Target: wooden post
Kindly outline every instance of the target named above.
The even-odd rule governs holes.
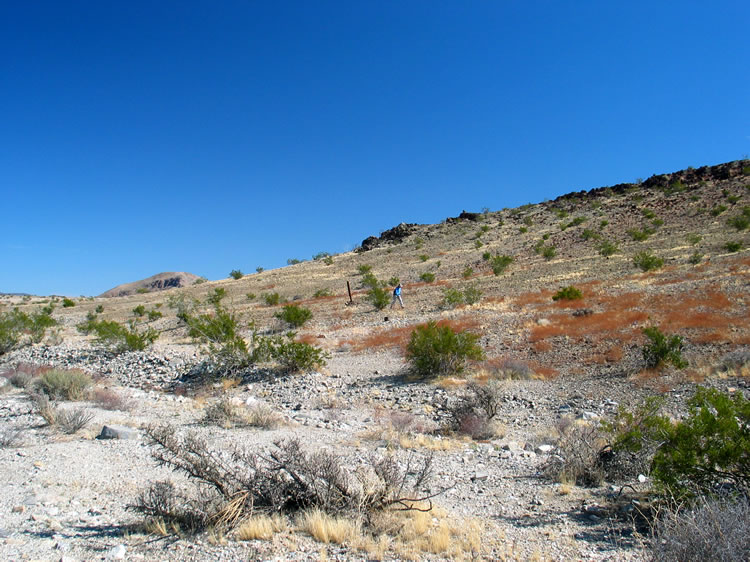
[[[347,279],[347,287],[349,298],[349,303],[347,304],[353,304],[352,294],[350,286],[350,283]]]

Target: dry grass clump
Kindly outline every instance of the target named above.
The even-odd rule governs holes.
[[[45,421],[51,427],[58,429],[67,434],[73,434],[87,426],[93,419],[93,414],[84,408],[69,409],[65,409],[55,405],[45,394],[35,394],[33,399],[37,412]]]
[[[436,434],[437,426],[431,421],[407,412],[386,409],[377,407],[374,412],[374,417],[378,422],[378,426],[367,432],[362,436],[364,439],[382,441],[388,448],[399,448],[409,450],[416,450],[441,451],[452,450],[462,445],[458,441]]]
[[[14,447],[18,445],[21,439],[21,431],[17,429],[13,428],[3,428],[0,432],[0,449],[6,448],[10,448]]]
[[[451,419],[449,429],[477,440],[483,440],[501,436],[505,434],[505,428],[495,420],[502,403],[504,387],[497,381],[488,381],[485,385],[472,380],[467,386],[464,393],[449,407],[449,411]]]
[[[569,418],[563,418],[557,428],[560,436],[557,441],[555,453],[541,466],[541,472],[547,477],[558,482],[586,486],[596,486],[601,485],[605,473],[601,454],[606,444],[604,436],[599,424],[573,420]]]
[[[282,515],[278,514],[269,515],[263,514],[257,514],[243,521],[236,530],[236,538],[241,541],[258,540],[270,540],[274,534],[284,531],[288,529],[288,522]]]
[[[668,512],[658,520],[650,546],[654,560],[702,561],[707,560],[727,562],[746,560],[750,551],[750,501],[746,498],[701,498],[692,506]]]
[[[0,376],[7,379],[11,385],[17,388],[26,389],[43,374],[52,368],[48,366],[42,366],[30,363],[20,362],[14,366],[7,366],[0,372]]]
[[[265,429],[273,429],[283,423],[283,417],[263,402],[254,402],[249,405],[237,403],[227,398],[223,398],[207,406],[202,421],[205,423],[219,426],[226,429],[250,426]]]
[[[297,523],[298,529],[308,534],[318,541],[324,543],[347,544],[353,544],[358,541],[362,534],[362,529],[361,522],[357,519],[351,519],[347,517],[334,516],[316,508],[304,511],[297,517]]]

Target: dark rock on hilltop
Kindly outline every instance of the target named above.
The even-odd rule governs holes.
[[[142,280],[120,285],[101,294],[100,297],[118,297],[131,295],[140,292],[149,292],[189,286],[202,278],[194,274],[183,272],[164,272]]]
[[[385,242],[391,242],[398,243],[405,239],[417,229],[418,225],[411,223],[400,223],[400,224],[381,233],[380,237],[371,236],[363,240],[360,251],[367,251],[375,248]]]

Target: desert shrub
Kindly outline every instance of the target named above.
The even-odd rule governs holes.
[[[664,225],[664,220],[660,218],[655,218],[651,223],[653,227],[658,228]]]
[[[442,308],[453,308],[460,305],[464,302],[463,298],[463,294],[458,290],[453,288],[449,288],[444,290],[443,295]]]
[[[257,268],[256,266],[256,273],[260,274],[261,273],[265,270],[262,266],[258,266]]]
[[[599,424],[579,423],[565,418],[558,426],[559,438],[556,444],[555,454],[542,464],[541,471],[544,476],[560,482],[574,483],[583,486],[600,486],[604,478],[604,467],[602,461],[602,453],[606,446],[606,440]]]
[[[482,292],[475,283],[464,288],[463,292],[464,302],[469,305],[475,304],[481,300]]]
[[[619,252],[619,248],[616,243],[608,240],[602,240],[599,246],[599,254],[605,257],[608,257],[615,254],[615,253]]]
[[[139,294],[146,294],[150,292],[150,289],[145,287],[141,287],[137,289],[136,288],[136,293]],[[200,279],[195,281],[196,285],[200,280]]]
[[[714,493],[723,487],[746,493],[750,490],[750,402],[739,392],[731,396],[715,389],[698,387],[695,394],[688,402],[689,414],[672,428],[670,434],[656,452],[652,465],[652,474],[657,484],[677,497],[695,494],[702,495]]]
[[[140,317],[144,316],[146,312],[144,305],[139,305],[132,309],[132,312],[135,316]]]
[[[717,562],[732,562],[746,559],[750,550],[750,501],[746,498],[718,498],[708,497],[687,505],[681,509],[666,512],[656,523],[650,548],[653,560],[677,560],[687,562],[700,562],[709,560]]]
[[[132,508],[148,516],[178,523],[194,531],[210,525],[218,528],[233,527],[255,514],[290,513],[316,508],[328,514],[363,517],[393,506],[412,510],[418,502],[425,501],[439,493],[421,494],[431,476],[431,456],[418,464],[411,460],[402,467],[390,456],[372,460],[366,465],[360,462],[357,470],[346,470],[344,458],[325,450],[305,451],[299,441],[295,439],[277,442],[275,449],[263,455],[240,448],[224,451],[211,449],[205,440],[192,433],[180,437],[171,426],[150,427],[145,430],[152,446],[152,455],[158,463],[186,475],[200,486],[200,500],[179,494],[173,485],[165,482],[153,484],[141,494]]]
[[[331,290],[327,288],[322,288],[324,289],[320,289],[316,290],[313,296],[315,298],[320,298],[332,296],[332,294]]]
[[[73,307],[75,306],[75,302],[72,299],[65,297],[62,302],[62,306],[66,308]]]
[[[683,346],[683,341],[681,337],[676,335],[667,336],[660,331],[658,327],[654,326],[650,326],[643,330],[644,335],[649,339],[649,343],[643,347],[642,354],[648,368],[657,368],[669,363],[678,369],[684,368],[688,365],[687,361],[683,359],[681,353]]]
[[[149,321],[154,321],[158,319],[163,317],[163,313],[161,311],[155,310],[149,310],[147,316]]]
[[[718,205],[711,209],[710,213],[713,217],[717,217],[718,216],[727,210],[727,207],[723,205]]]
[[[323,259],[323,263],[328,266],[333,265],[334,261],[333,257],[329,255],[324,258]]]
[[[727,251],[731,253],[737,252],[744,248],[744,244],[740,241],[729,241],[724,246]]]
[[[44,309],[28,314],[17,309],[6,312],[0,313],[0,355],[22,346],[42,341],[48,328],[54,327],[58,323],[51,317],[52,307],[46,307]]]
[[[552,298],[554,301],[563,300],[575,300],[583,298],[583,294],[580,290],[573,286],[566,286],[558,290]]]
[[[372,270],[372,266],[368,264],[360,264],[357,269],[360,275],[364,275],[371,272]]]
[[[330,253],[325,251],[322,251],[317,253],[312,256],[313,261],[325,260],[326,258],[330,258],[331,254]]]
[[[490,266],[495,276],[498,276],[504,272],[510,264],[514,261],[513,257],[506,255],[495,255],[490,258]]]
[[[429,260],[429,255],[425,254],[420,254],[419,257],[420,261],[425,262]]]
[[[226,297],[226,288],[214,288],[214,291],[208,295],[206,299],[207,303],[214,305],[220,304],[222,300]]]
[[[388,280],[387,285],[393,287],[398,286],[396,285],[400,284],[400,280],[399,277],[393,276]]]
[[[423,246],[425,242],[424,238],[418,237],[415,240],[415,249],[421,249]]]
[[[382,287],[382,285],[373,273],[369,272],[362,276],[361,282],[363,287],[370,288]]]
[[[21,431],[14,428],[7,427],[0,430],[0,449],[8,448],[12,448],[16,446],[20,443],[21,437]]]
[[[743,215],[739,215],[729,219],[727,222],[728,225],[733,227],[739,231],[748,229],[750,226],[750,217]]]
[[[424,282],[429,283],[431,283],[435,281],[435,274],[431,272],[425,272],[420,275],[420,279]]]
[[[699,264],[702,262],[704,255],[703,253],[696,251],[689,257],[688,261],[690,264],[695,265]]]
[[[56,415],[56,424],[62,432],[69,434],[73,434],[84,428],[93,420],[94,416],[91,412],[83,408],[69,409],[64,409],[58,408]]]
[[[252,301],[256,299],[257,297],[258,296],[254,293],[250,292],[245,294],[248,301]]]
[[[480,360],[485,356],[478,343],[479,335],[463,331],[456,332],[449,326],[440,326],[434,322],[430,322],[418,327],[412,332],[406,351],[406,355],[412,373],[418,377],[423,378],[457,374],[463,371],[468,360]]]
[[[75,401],[87,398],[89,388],[93,382],[91,377],[87,374],[81,371],[57,369],[52,369],[41,375],[36,384],[41,391],[52,399],[71,400]]]
[[[127,327],[113,321],[98,321],[94,319],[90,319],[77,328],[84,333],[88,333],[92,332],[96,334],[96,342],[101,345],[117,353],[129,351],[141,351],[147,349],[158,337],[158,332],[152,328],[148,328],[142,331],[139,330],[136,323],[132,320]]]
[[[229,277],[230,277],[235,280],[238,280],[244,277],[244,275],[241,270],[235,269],[230,272]]]
[[[519,233],[524,234],[528,232],[528,228],[526,226],[522,226],[520,227],[519,228]]]
[[[482,259],[485,261],[489,261],[492,256],[490,252],[487,251],[482,254]]]
[[[97,306],[95,309],[95,313],[100,314],[104,312],[104,308],[103,305],[97,305]]]
[[[94,390],[91,398],[92,402],[102,409],[109,410],[129,411],[133,407],[133,403],[120,393],[114,390],[105,388],[99,388]]]
[[[324,350],[306,343],[294,341],[291,337],[287,337],[275,338],[269,345],[271,358],[278,362],[283,372],[288,373],[293,373],[317,370],[324,366],[329,355]]]
[[[302,260],[295,258],[290,258],[288,259],[287,260],[287,264],[290,265],[295,265],[303,262],[302,261]]]
[[[489,381],[485,386],[472,381],[467,387],[465,392],[449,409],[451,421],[451,429],[477,440],[488,439],[494,437],[496,433],[496,428],[493,422],[499,411],[502,400],[502,388],[497,381]]]
[[[648,474],[655,454],[671,430],[671,420],[661,413],[665,400],[660,396],[652,396],[633,408],[619,407],[617,414],[610,420],[602,420],[601,429],[609,436],[609,448],[605,448],[601,460],[608,479],[613,480],[632,479],[641,474]]]
[[[628,233],[634,241],[644,241],[648,239],[654,232],[653,230],[645,226],[641,230],[635,229],[630,229],[627,231]]]
[[[383,288],[379,287],[373,287],[368,291],[366,299],[378,310],[383,310],[389,303],[391,299],[389,291]]]
[[[309,309],[292,304],[286,305],[273,316],[285,322],[290,326],[294,328],[298,328],[302,326],[312,317],[312,313]]]
[[[649,251],[641,251],[634,255],[633,260],[633,264],[644,272],[646,272],[661,268],[665,261],[661,258],[656,256]]]
[[[735,370],[739,370],[750,364],[750,349],[746,348],[735,350],[724,355],[721,359],[719,367],[722,370],[726,371]]]
[[[472,267],[468,266],[463,270],[462,275],[465,279],[469,279],[474,273],[474,271]]]
[[[281,296],[277,293],[262,293],[261,296],[267,306],[274,306],[278,305],[281,301]]]
[[[597,240],[601,239],[601,234],[591,229],[587,229],[589,228],[583,230],[582,234],[582,238],[585,240],[590,240],[592,239]]]
[[[226,428],[245,425],[246,421],[246,417],[245,407],[230,400],[225,398],[217,401],[206,407],[202,420],[203,423],[215,425]]]
[[[218,303],[214,305],[212,311],[201,314],[186,314],[184,319],[188,327],[188,335],[201,344],[205,344],[213,362],[220,371],[230,371],[248,366],[251,361],[247,344],[240,334],[240,319],[236,314]]]
[[[649,219],[653,219],[657,216],[653,210],[645,208],[646,209],[642,209],[642,213],[645,218]]]
[[[543,245],[541,249],[541,254],[546,260],[550,260],[556,256],[556,248],[552,245]]]

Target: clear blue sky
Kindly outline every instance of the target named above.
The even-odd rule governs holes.
[[[308,259],[319,251],[338,253],[400,222],[434,223],[465,210],[496,209],[552,198],[570,191],[614,184],[673,170],[739,159],[750,153],[750,1],[605,2],[601,1],[278,1],[30,1],[0,3],[0,292],[89,295],[164,271],[187,271],[213,279],[225,278],[233,268],[248,273],[285,265],[288,258]]]

